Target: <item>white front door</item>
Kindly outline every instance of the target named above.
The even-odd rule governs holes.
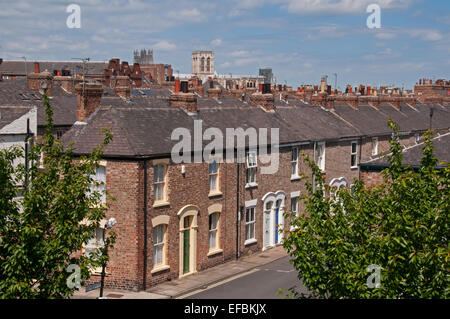
[[[264,233],[263,248],[267,248],[267,247],[271,246],[271,211],[265,211],[264,214]]]

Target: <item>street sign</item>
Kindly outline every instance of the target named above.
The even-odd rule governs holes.
[[[94,283],[86,286],[85,291],[87,292],[97,289],[101,287],[101,282],[96,282],[98,283]]]

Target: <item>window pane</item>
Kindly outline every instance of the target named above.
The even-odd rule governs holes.
[[[298,200],[296,197],[292,197],[294,198],[291,198],[291,211],[295,213],[297,212],[297,208]]]
[[[298,150],[297,148],[293,148],[292,151],[291,161],[297,161],[298,157]]]
[[[209,249],[216,248],[216,237],[217,231],[210,231],[209,236]]]
[[[352,149],[352,153],[356,153],[357,148],[357,144],[356,143],[352,143],[351,145]]]
[[[209,230],[213,230],[217,229],[218,219],[218,213],[214,213],[209,215]]]
[[[155,246],[153,249],[153,264],[155,265],[162,264],[163,262],[163,245],[158,245],[160,246]]]
[[[351,155],[351,166],[356,166],[356,155]]]
[[[217,188],[217,176],[215,175],[211,175],[209,179],[210,183],[210,190],[216,190]]]
[[[291,165],[291,175],[297,175],[297,162],[292,162]]]
[[[155,184],[154,187],[154,196],[156,201],[164,199],[163,198],[163,184]]]
[[[209,173],[212,174],[216,174],[218,169],[218,165],[216,161],[214,160],[213,162],[209,164]]]

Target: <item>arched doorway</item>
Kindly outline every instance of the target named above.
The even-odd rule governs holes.
[[[275,193],[268,193],[262,197],[264,210],[263,215],[263,251],[280,243],[281,243],[283,236],[279,231],[281,229],[284,222],[284,215],[283,217],[286,194],[282,191],[278,191]]]
[[[198,226],[197,222],[199,210],[197,206],[193,205],[186,205],[178,212],[179,220],[179,239],[180,237],[179,246],[179,277],[180,277],[196,273],[197,258],[197,236]]]

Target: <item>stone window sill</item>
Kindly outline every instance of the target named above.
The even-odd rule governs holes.
[[[154,201],[153,208],[168,206],[171,204],[167,201],[156,201],[155,203]]]
[[[291,176],[290,180],[293,181],[299,180],[302,178],[298,175],[291,175]]]
[[[253,239],[249,239],[244,242],[244,244],[245,246],[250,245],[258,242],[257,241],[254,237]]]
[[[169,265],[160,265],[155,267],[151,270],[151,274],[153,274],[167,270],[171,269]]]
[[[210,251],[207,255],[208,257],[213,256],[219,254],[223,252],[223,249],[222,249],[218,248],[220,249],[215,249]]]
[[[218,191],[210,191],[210,194],[209,192],[208,197],[210,197],[221,196],[222,194],[222,192]]]
[[[245,186],[245,188],[249,188],[258,187],[258,184],[255,182],[251,183],[247,183]]]

